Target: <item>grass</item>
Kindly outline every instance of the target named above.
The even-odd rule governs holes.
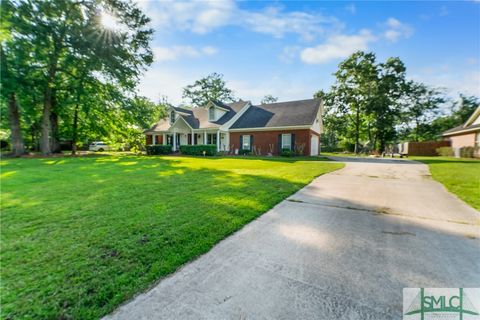
[[[1,161],[1,302],[1,318],[74,319],[94,319],[111,312],[116,306],[149,287],[160,278],[174,271],[181,265],[206,252],[216,243],[260,215],[319,175],[341,168],[343,164],[318,161],[310,159],[153,157],[139,156],[99,156],[101,157],[9,159]]]
[[[409,157],[409,159],[421,161],[429,166],[433,178],[444,185],[449,191],[455,194],[461,199],[476,209],[480,211],[480,160],[472,159],[464,159],[445,157],[416,157]]]

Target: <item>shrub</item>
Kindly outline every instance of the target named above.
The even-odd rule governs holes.
[[[171,154],[172,152],[172,146],[168,145],[150,145],[146,146],[147,155],[162,155]]]
[[[209,156],[213,156],[216,155],[216,145],[181,145],[180,148],[181,153],[186,155],[203,156],[205,151],[205,155]]]
[[[247,155],[251,154],[251,150],[249,149],[240,149],[239,151],[239,155]]]
[[[453,157],[454,156],[454,152],[453,148],[449,147],[441,147],[436,149],[437,154],[441,156]]]
[[[293,157],[295,155],[295,151],[288,149],[283,149],[282,148],[280,156],[281,155],[282,156],[289,157]]]
[[[460,149],[460,157],[465,158],[474,158],[478,152],[479,150],[479,148],[477,147],[463,147],[461,148]]]

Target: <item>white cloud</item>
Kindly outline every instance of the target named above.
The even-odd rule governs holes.
[[[284,62],[288,62],[287,63],[294,61],[297,57],[301,49],[299,46],[289,46],[285,47],[280,55],[279,54],[279,59]]]
[[[347,5],[345,8],[346,11],[352,14],[355,14],[356,12],[356,8],[355,4],[352,3],[352,4]]]
[[[446,6],[442,6],[441,5],[440,10],[439,16],[447,16],[449,13],[449,11],[447,7]]]
[[[325,33],[324,25],[329,25],[337,23],[336,19],[324,17],[319,14],[312,14],[304,12],[292,12],[286,13],[275,7],[269,7],[260,12],[255,12],[239,11],[243,21],[248,28],[256,32],[272,35],[277,38],[281,38],[288,33],[292,33],[297,34],[305,40],[312,40],[316,37]]]
[[[171,47],[157,47],[153,48],[154,55],[156,61],[171,61],[176,60],[183,57],[191,58],[195,58],[203,56],[208,56],[213,55],[217,53],[217,49],[213,47],[209,46],[204,47],[200,48],[196,48],[191,46],[173,46]]]
[[[387,25],[388,26],[392,28],[398,28],[402,26],[402,23],[398,20],[394,18],[389,18],[386,23]]]
[[[275,37],[280,38],[289,33],[296,34],[307,41],[325,33],[325,26],[340,26],[338,20],[332,17],[326,17],[318,13],[309,13],[297,11],[287,12],[278,7],[270,6],[260,11],[249,11],[240,9],[233,0],[203,1],[189,1],[175,2],[171,0],[158,1],[138,0],[139,5],[152,20],[153,26],[159,31],[171,31],[182,30],[200,34],[204,34],[222,26],[236,26],[246,28],[255,32],[271,35]]]
[[[232,14],[237,5],[231,0],[219,1],[183,1],[165,0],[159,1],[141,0],[137,2],[142,10],[152,19],[152,25],[161,31],[169,29],[174,30],[189,30],[195,33],[204,34],[219,26],[226,24],[232,18]]]
[[[465,69],[461,70],[444,65],[440,65],[440,66],[425,68],[419,72],[412,75],[412,79],[414,80],[423,82],[435,87],[440,87],[445,88],[450,96],[455,97],[460,93],[465,93],[463,94],[480,96],[480,71],[476,70],[469,70]]]
[[[215,47],[209,46],[207,46],[202,48],[202,52],[207,55],[213,55],[217,53],[218,51]]]
[[[413,33],[413,28],[408,25],[401,22],[397,19],[391,17],[391,18],[387,19],[386,23],[384,24],[387,26],[387,30],[385,31],[383,35],[388,41],[395,42],[399,40],[401,38],[409,38]]]
[[[302,50],[300,56],[302,61],[312,64],[325,63],[333,59],[344,58],[356,51],[361,50],[368,50],[368,43],[375,41],[376,37],[372,35],[371,31],[365,29],[354,35],[344,35],[342,34],[329,37],[326,42],[315,47],[306,48]]]

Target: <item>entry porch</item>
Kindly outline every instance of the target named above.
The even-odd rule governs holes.
[[[217,151],[229,151],[229,133],[218,130],[194,130],[188,131],[182,130],[171,131],[157,132],[147,135],[147,144],[158,145],[156,144],[165,145],[171,145],[174,152],[178,151],[181,145],[200,145],[209,144],[217,146]]]

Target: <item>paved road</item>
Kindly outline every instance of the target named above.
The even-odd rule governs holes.
[[[319,177],[306,187],[233,235],[215,246],[211,251],[162,281],[150,291],[121,307],[106,319],[401,319],[402,307],[402,287],[480,287],[480,213],[466,205],[430,178],[427,166],[412,161],[361,159],[340,159],[348,162],[344,169]]]

